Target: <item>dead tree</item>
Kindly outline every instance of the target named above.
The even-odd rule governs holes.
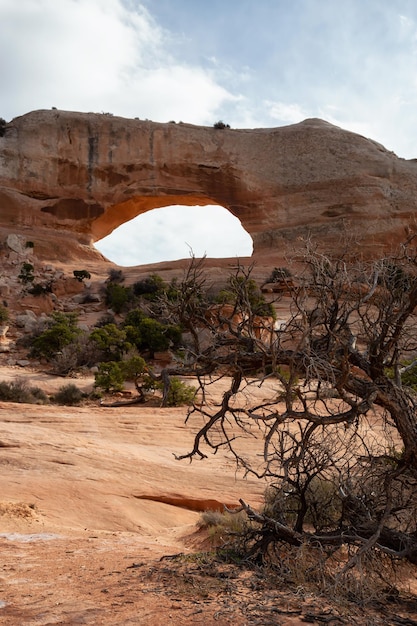
[[[211,315],[204,313],[208,305],[201,300],[205,288],[200,268],[192,261],[182,302],[171,308],[171,314],[189,330],[194,339],[185,356],[186,370],[198,377],[203,402],[189,409],[187,423],[197,416],[205,422],[196,433],[191,451],[176,457],[180,459],[206,458],[210,450],[226,449],[244,470],[270,482],[269,498],[264,512],[254,513],[248,504],[241,506],[261,524],[252,537],[252,552],[264,554],[268,547],[282,541],[293,543],[308,541],[335,549],[346,543],[357,550],[372,549],[417,563],[417,442],[416,397],[411,389],[401,384],[401,370],[417,356],[417,339],[415,309],[417,305],[417,250],[411,240],[394,256],[366,264],[322,254],[308,246],[303,259],[305,270],[292,285],[290,310],[284,327],[273,331],[272,340],[266,341],[259,329],[260,324],[271,332],[271,317],[254,310],[249,270],[238,268],[234,282],[233,315],[225,316],[221,308]],[[230,384],[218,406],[207,401],[208,389],[220,377],[228,377]],[[248,459],[240,447],[241,434],[258,437],[262,458]],[[199,292],[198,307],[189,296]],[[262,387],[262,399],[254,391]]]

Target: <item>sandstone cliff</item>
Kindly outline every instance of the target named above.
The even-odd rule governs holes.
[[[148,210],[173,204],[197,205],[220,204],[237,216],[254,241],[254,258],[272,260],[281,256],[284,248],[308,234],[330,247],[334,246],[344,226],[355,230],[359,245],[365,253],[374,254],[381,248],[403,239],[414,223],[417,206],[417,162],[401,159],[375,142],[316,119],[281,128],[247,130],[219,129],[172,123],[165,124],[114,117],[109,115],[48,110],[29,113],[10,122],[0,140],[0,230],[21,233],[36,240],[37,254],[49,259],[100,258],[91,245],[114,230],[119,225]]]

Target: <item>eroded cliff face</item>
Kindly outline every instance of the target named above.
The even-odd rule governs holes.
[[[375,142],[316,119],[281,128],[247,130],[219,129],[172,123],[163,124],[110,116],[49,110],[33,112],[13,120],[0,140],[0,228],[7,231],[33,233],[41,240],[46,257],[50,240],[60,257],[94,254],[91,244],[112,232],[117,226],[151,209],[175,204],[194,205],[218,204],[230,210],[241,222],[254,241],[254,258],[280,257],[284,249],[308,235],[330,248],[340,244],[340,234],[345,227],[354,231],[358,245],[365,253],[376,254],[380,249],[405,238],[407,230],[413,227],[417,206],[417,163],[399,158]]]

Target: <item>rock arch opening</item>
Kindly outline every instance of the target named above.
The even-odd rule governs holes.
[[[253,252],[253,239],[243,227],[239,219],[224,207],[217,205],[195,206],[173,205],[149,210],[124,223],[107,236],[95,243],[95,247],[112,262],[124,267],[177,260],[189,257],[191,251],[196,257],[223,258],[250,257]]]

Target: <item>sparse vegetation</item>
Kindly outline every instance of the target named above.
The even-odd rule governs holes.
[[[38,387],[29,385],[25,380],[17,378],[16,380],[10,382],[4,381],[0,381],[0,400],[4,402],[26,403],[31,404],[47,404],[49,400],[46,394]]]
[[[74,406],[79,405],[86,395],[75,385],[75,384],[71,383],[60,387],[58,391],[54,394],[52,399],[54,403],[62,405]]]
[[[33,282],[35,277],[34,274],[34,267],[31,263],[26,262],[22,264],[20,272],[18,276],[18,277],[24,285]]]
[[[7,308],[4,306],[0,305],[0,324],[3,324],[8,321],[9,317],[9,314]]]
[[[277,283],[284,282],[288,280],[292,277],[292,273],[288,268],[284,267],[275,267],[272,271],[269,277],[267,278],[266,283]]]
[[[166,406],[172,407],[179,406],[187,406],[192,405],[195,399],[197,390],[196,388],[182,381],[176,377],[171,377],[166,402]]]
[[[157,274],[154,274],[144,279],[133,283],[133,293],[137,296],[143,296],[148,299],[153,300],[159,295],[163,294],[166,290],[166,285],[163,279]]]
[[[35,296],[39,296],[47,294],[52,292],[52,286],[51,282],[47,282],[43,284],[41,283],[32,283],[32,286],[28,289],[28,293]]]
[[[122,391],[124,387],[125,375],[119,362],[101,362],[99,366],[98,372],[95,373],[95,387],[97,387],[108,393]]]
[[[77,337],[81,334],[81,330],[77,327],[77,316],[72,313],[53,312],[46,323],[46,327],[31,340],[31,355],[37,357],[44,357],[48,359],[52,358],[61,350],[66,346],[74,342]]]
[[[126,333],[127,340],[141,352],[148,352],[152,358],[154,353],[167,350],[172,345],[178,345],[181,338],[181,330],[178,325],[166,324],[147,316],[141,309],[134,309],[127,314],[123,323],[123,327]]]
[[[113,322],[94,329],[90,335],[90,342],[96,347],[99,352],[100,357],[99,358],[100,361],[120,361],[125,353],[133,346],[128,340],[126,331],[117,327]]]
[[[91,278],[91,274],[87,270],[83,269],[85,270],[74,270],[73,273],[74,277],[80,282],[82,282],[86,279],[90,279]]]
[[[275,310],[272,304],[267,301],[254,280],[240,275],[233,275],[229,277],[227,288],[221,289],[216,298],[217,302],[223,304],[227,303],[232,304],[236,311],[244,310],[252,315],[261,316],[268,316],[275,317]]]
[[[133,293],[131,287],[126,287],[118,283],[110,282],[105,286],[105,299],[106,305],[110,307],[117,315],[121,313],[128,308],[128,304],[132,303],[133,297]]]
[[[215,123],[214,123],[213,127],[216,129],[230,129],[230,125],[229,124],[225,124],[222,120],[220,120]]]
[[[115,268],[111,268],[108,273],[108,282],[114,283],[118,284],[124,282],[125,278],[123,274],[122,270],[117,269]]]

